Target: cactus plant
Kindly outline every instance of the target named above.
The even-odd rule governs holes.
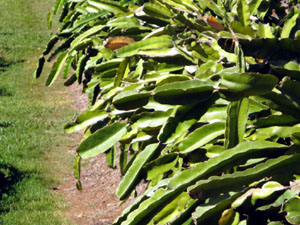
[[[106,0],[57,0],[53,11],[55,15],[61,7],[62,28],[50,41],[39,61],[35,76],[39,78],[47,55],[49,61],[56,59],[46,83],[50,86],[61,72],[67,80],[65,84],[69,85],[77,81],[90,96],[90,107],[75,120],[65,125],[66,132],[74,132],[84,128],[85,136],[77,151],[75,167],[79,188],[80,184],[80,158],[87,158],[102,153],[115,155],[117,149],[120,153],[120,171],[124,176],[116,193],[121,200],[128,198],[142,178],[148,180],[147,189],[113,224],[252,224],[255,219],[260,218],[263,224],[286,223],[296,224],[300,213],[296,208],[299,190],[295,175],[300,174],[299,159],[299,149],[300,97],[298,88],[300,84],[299,47],[299,11],[297,1],[225,0],[124,0],[120,1]],[[107,157],[109,165],[115,165],[115,157]],[[50,13],[49,25],[52,17]]]

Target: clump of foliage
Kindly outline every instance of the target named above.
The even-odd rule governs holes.
[[[296,175],[300,173],[300,72],[299,57],[300,51],[299,10],[297,1],[228,0],[124,0],[120,1],[104,0],[56,0],[54,15],[62,8],[60,20],[63,24],[60,30],[50,41],[40,60],[35,76],[39,78],[46,56],[51,53],[47,61],[57,58],[46,83],[50,86],[62,71],[67,86],[77,81],[90,96],[90,107],[75,120],[64,127],[67,133],[85,129],[84,137],[77,151],[78,155],[74,164],[77,185],[80,190],[80,160],[105,153],[109,167],[116,167],[116,158],[119,154],[119,168],[124,177],[115,193],[122,200],[127,200],[142,179],[148,180],[147,189],[113,224],[148,224],[258,224],[275,224],[300,224],[299,182]],[[52,17],[50,13],[49,26]]]

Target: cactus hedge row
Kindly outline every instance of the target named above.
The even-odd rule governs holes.
[[[115,220],[114,225],[157,224],[187,225],[192,224],[273,224],[300,224],[299,175],[300,171],[300,33],[299,5],[297,0],[278,1],[246,0],[130,0],[56,0],[53,10],[49,13],[48,22],[50,28],[53,15],[60,14],[61,28],[50,40],[39,60],[35,76],[39,77],[46,62],[55,61],[46,83],[50,86],[61,73],[66,80],[65,85],[71,85],[76,82],[82,85],[82,90],[89,95],[89,107],[77,119],[66,124],[64,129],[69,133],[84,130],[84,136],[77,150],[77,155],[74,165],[77,187],[81,189],[80,176],[80,160],[105,153],[109,167],[118,167],[123,177],[116,192],[119,200],[125,200],[134,193],[136,186],[143,180],[147,181],[147,190]]]

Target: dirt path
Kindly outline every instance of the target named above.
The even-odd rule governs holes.
[[[132,199],[122,205],[116,196],[115,191],[121,179],[119,169],[112,169],[106,166],[105,154],[98,155],[100,156],[83,161],[83,163],[81,178],[83,189],[81,192],[77,191],[73,174],[70,174],[58,188],[58,192],[62,195],[64,200],[69,204],[70,208],[65,213],[67,217],[77,224],[82,225],[107,225],[111,224],[133,200]],[[79,112],[85,110],[87,107],[87,96],[81,93],[80,86],[74,86],[70,88],[70,98],[73,98],[74,104],[74,109]],[[70,134],[70,138],[73,139],[73,145],[70,146],[70,150],[74,155],[83,133]]]

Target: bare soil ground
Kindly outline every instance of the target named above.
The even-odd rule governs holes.
[[[72,174],[65,178],[65,182],[58,187],[58,192],[62,195],[64,200],[69,204],[70,208],[65,212],[67,217],[75,223],[79,225],[108,225],[112,223],[133,200],[134,199],[129,199],[125,204],[121,205],[119,200],[114,194],[121,179],[119,169],[112,169],[107,167],[104,153],[98,156],[87,160],[82,161],[81,178],[83,189],[82,191],[78,191],[75,186],[75,180]],[[81,93],[81,90],[79,86],[75,86],[70,89],[70,96],[75,100],[74,109],[79,112],[87,108],[87,96]],[[78,133],[70,136],[73,140],[72,145],[69,149],[74,155],[83,133]]]

